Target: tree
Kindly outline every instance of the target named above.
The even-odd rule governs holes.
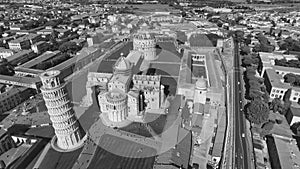
[[[249,98],[253,100],[256,99],[260,99],[262,96],[263,95],[262,92],[261,92],[258,90],[254,90],[250,88],[249,91]]]
[[[241,49],[241,53],[240,51],[241,55],[246,55],[250,54],[251,50],[250,51],[250,47],[245,45],[246,46],[242,46]]]
[[[0,160],[0,169],[5,169],[6,167],[6,165],[4,161],[2,160]]]
[[[64,53],[76,53],[80,48],[75,42],[71,42],[69,41],[67,42],[66,42],[59,46],[59,50]]]
[[[249,33],[246,37],[245,41],[243,42],[247,45],[251,44],[252,40],[251,41],[252,35],[250,34]]]
[[[297,123],[292,124],[291,129],[293,133],[299,136],[300,134],[300,122],[295,122]]]
[[[274,126],[275,122],[273,121],[269,121],[267,122],[262,125],[262,129],[260,134],[264,137],[264,136],[269,135]]]
[[[267,121],[267,120],[269,116],[269,109],[267,104],[261,100],[259,99],[253,99],[248,105],[247,103],[246,112],[246,116],[247,118],[251,123],[260,124]]]
[[[261,45],[260,44],[256,44],[253,48],[253,50],[252,48],[253,52],[261,52],[262,50],[261,49]]]
[[[247,56],[246,56],[244,57],[243,57],[242,61],[242,65],[243,67],[247,67],[251,66],[254,62],[254,61],[251,57]]]
[[[236,39],[239,43],[243,41],[244,37],[244,32],[239,30],[237,30],[236,32],[235,30]]]
[[[260,47],[261,52],[273,52],[275,49],[275,47],[269,44],[262,43],[261,42]]]
[[[282,104],[280,99],[278,98],[274,98],[276,99],[273,99],[269,106],[270,111],[271,110],[273,110],[274,113],[278,113],[276,112],[282,113],[284,106]]]

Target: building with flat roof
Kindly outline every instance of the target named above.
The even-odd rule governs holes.
[[[47,51],[42,54],[39,56],[19,66],[20,67],[28,68],[32,68],[38,64],[44,62],[57,56],[61,54],[61,52],[57,50],[58,51]]]
[[[268,148],[271,164],[272,169],[295,169],[300,168],[300,151],[299,151],[296,139],[295,139],[291,137],[286,137],[278,135],[272,134],[271,136],[267,136],[267,142]]]
[[[298,122],[300,122],[300,109],[297,107],[291,106],[285,115],[286,118],[289,125],[291,126],[295,123]]]
[[[12,65],[15,66],[20,65],[28,61],[37,56],[32,50],[23,50],[21,51],[20,51],[11,56],[7,57],[8,62]]]
[[[49,44],[47,42],[43,41],[40,41],[36,43],[31,45],[31,49],[36,53],[39,54],[44,52],[49,48]]]

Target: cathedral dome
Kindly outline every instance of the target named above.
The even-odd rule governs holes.
[[[120,57],[116,63],[115,68],[119,70],[126,70],[131,69],[131,64],[127,59],[126,61],[125,57]]]
[[[122,55],[116,62],[114,68],[114,72],[115,74],[119,74],[130,75],[132,70],[133,65],[124,57]]]
[[[196,88],[199,89],[206,89],[207,88],[207,84],[206,80],[202,77],[198,79],[195,85]]]

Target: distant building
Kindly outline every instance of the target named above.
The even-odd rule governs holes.
[[[41,35],[35,34],[30,34],[23,36],[19,38],[8,42],[9,48],[13,50],[20,50],[29,49],[32,47],[29,45],[39,42],[41,39]]]
[[[6,91],[0,94],[0,113],[3,113],[10,110],[14,108],[18,105],[26,100],[33,94],[33,90],[29,88],[19,87],[13,87],[10,89],[7,90],[9,91]]]
[[[41,41],[36,43],[32,45],[31,44],[31,48],[34,52],[35,53],[39,54],[44,52],[49,48],[49,44],[48,43],[44,41]]]
[[[20,30],[24,29],[24,25],[22,24],[15,24],[10,26],[10,30]]]
[[[285,116],[289,125],[292,126],[294,123],[299,122],[300,122],[300,109],[295,107],[291,106],[287,112]]]
[[[26,38],[21,38],[23,37],[16,39],[9,42],[8,41],[9,49],[13,50],[18,51],[26,49],[30,49],[30,41]]]
[[[58,34],[58,38],[63,38],[67,36],[71,33],[71,30],[67,29],[55,29],[55,30]]]
[[[14,51],[10,49],[0,48],[0,58],[6,58],[10,56],[14,55],[15,52]]]

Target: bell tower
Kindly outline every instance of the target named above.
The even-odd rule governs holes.
[[[61,80],[59,76],[61,71],[48,71],[41,74],[40,76],[43,86],[42,85],[41,90],[52,124],[52,125],[55,130],[55,136],[52,141],[52,145],[55,149],[63,151],[71,151],[81,146],[84,140],[85,133],[81,126],[76,117],[70,101],[66,90],[65,83]]]

